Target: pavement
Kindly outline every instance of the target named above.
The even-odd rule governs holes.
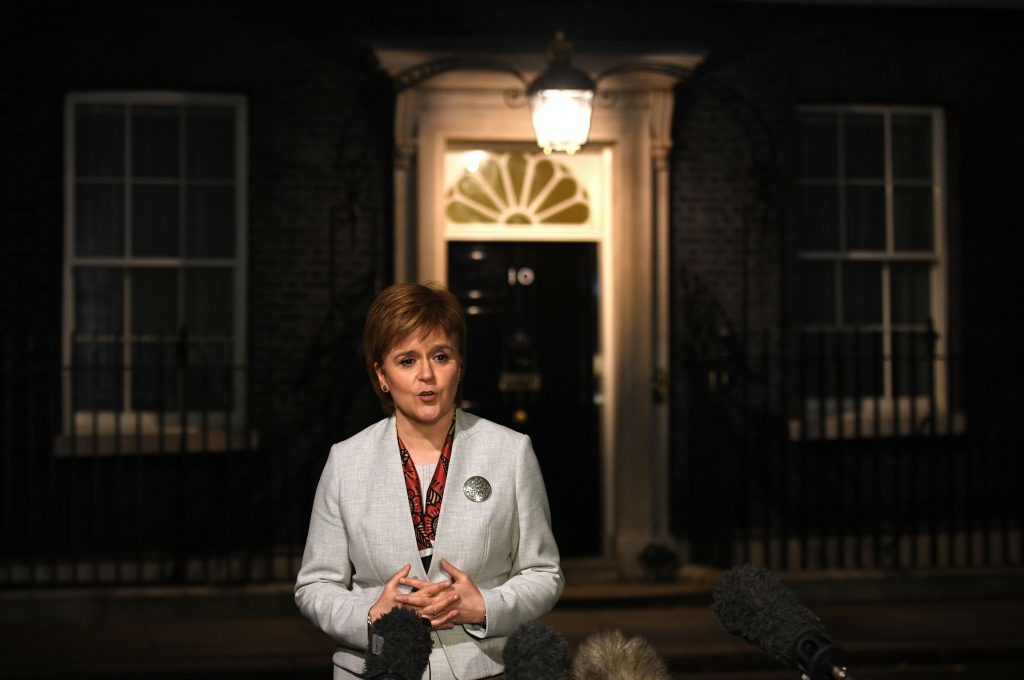
[[[7,678],[329,678],[332,642],[302,619],[293,604],[290,583],[261,586],[67,590],[0,590],[0,677]],[[990,571],[890,573],[818,572],[780,575],[821,619],[830,635],[851,654],[858,678],[988,678],[1024,676],[1024,569]],[[676,583],[631,582],[595,576],[593,570],[567,570],[567,588],[562,600],[543,620],[565,636],[572,650],[583,640],[601,629],[618,629],[628,636],[640,635],[652,643],[678,679],[703,680],[799,678],[763,652],[726,633],[708,607],[719,570],[685,567]]]

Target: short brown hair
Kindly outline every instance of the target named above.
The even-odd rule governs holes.
[[[415,333],[428,334],[436,329],[444,332],[453,344],[461,367],[464,371],[466,350],[466,326],[462,306],[451,292],[439,283],[433,282],[422,284],[408,282],[393,284],[379,293],[371,305],[366,320],[363,339],[363,348],[366,365],[371,383],[385,413],[390,414],[394,412],[394,404],[391,395],[381,391],[374,364],[382,364],[386,354],[395,344]],[[455,406],[461,403],[462,386],[460,380],[455,397]]]

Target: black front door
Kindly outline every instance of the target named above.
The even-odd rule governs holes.
[[[464,406],[470,411],[531,436],[545,480],[552,514],[553,530],[563,556],[598,555],[601,551],[602,502],[594,358],[598,351],[598,296],[596,243],[560,243],[450,242],[449,247],[449,285],[467,310],[468,352],[463,388]]]

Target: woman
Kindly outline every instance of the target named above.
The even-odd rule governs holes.
[[[434,636],[428,677],[467,680],[500,676],[504,639],[522,623],[539,618],[553,607],[564,587],[558,552],[553,538],[544,484],[528,437],[458,409],[465,356],[465,322],[459,302],[442,286],[401,283],[384,290],[370,307],[362,345],[370,378],[388,418],[333,446],[316,491],[302,565],[295,586],[296,601],[304,616],[339,644],[334,657],[334,678],[362,677],[369,624],[396,606],[408,609],[429,620]]]

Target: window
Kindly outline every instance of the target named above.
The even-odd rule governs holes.
[[[189,448],[231,447],[231,430],[242,425],[244,400],[246,203],[246,109],[243,97],[157,93],[70,94],[66,99],[64,311],[64,449],[97,450],[165,449],[185,441]]]
[[[943,117],[936,109],[885,107],[814,107],[801,110],[800,229],[798,239],[799,350],[801,406],[804,416],[817,420],[818,433],[825,434],[825,420],[831,418],[830,428],[842,427],[836,416],[846,417],[848,434],[858,428],[865,434],[920,432],[924,422],[935,428],[934,415],[945,408],[945,261],[943,215]]]

